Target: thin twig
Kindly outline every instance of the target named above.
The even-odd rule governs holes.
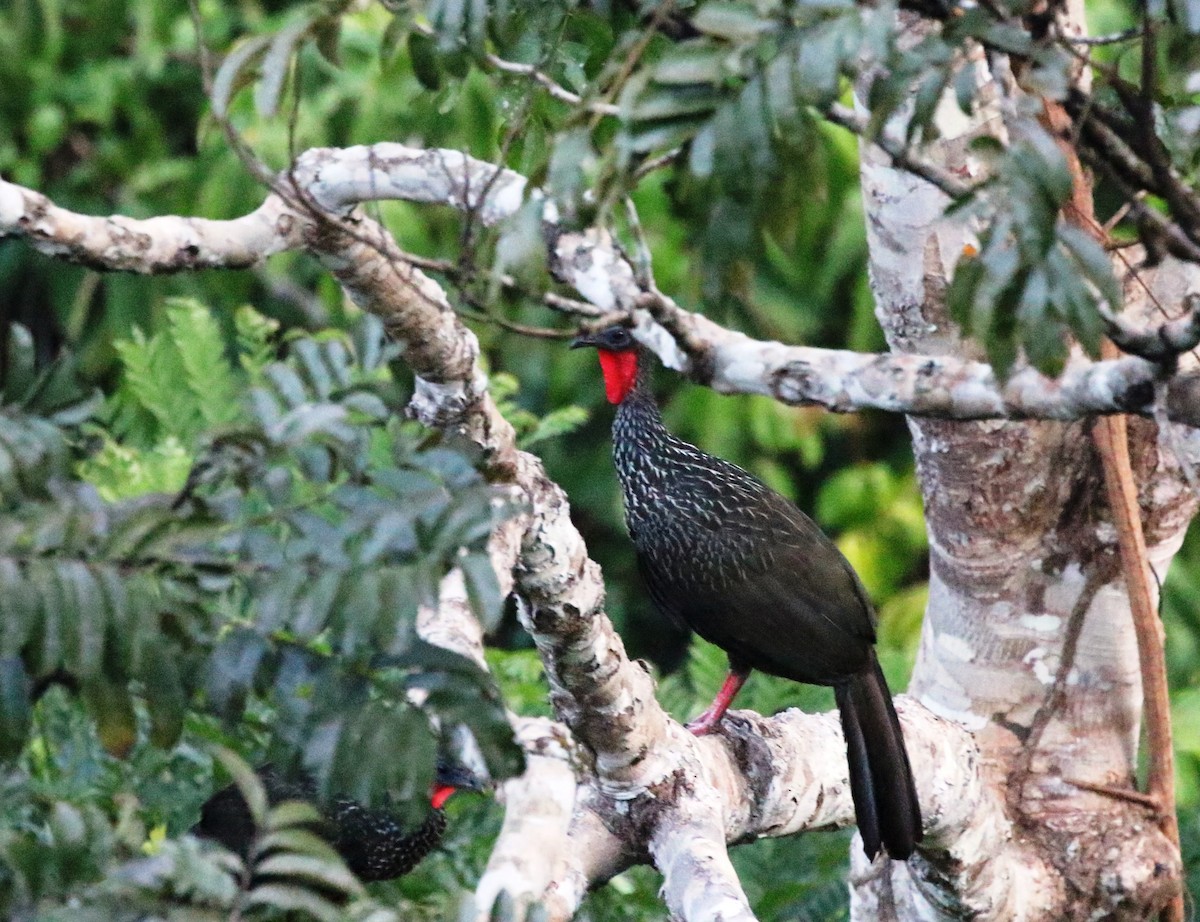
[[[480,322],[491,324],[506,330],[530,337],[551,340],[565,340],[576,336],[576,330],[563,330],[525,325],[507,319],[479,308],[478,299],[468,298],[469,302],[476,306],[475,310],[460,309],[455,312],[460,316]]]
[[[1128,203],[1133,218],[1138,222],[1141,233],[1145,235],[1150,231],[1154,232],[1154,240],[1169,253],[1184,261],[1200,264],[1200,245],[1189,238],[1180,226],[1158,211],[1135,197],[1140,190],[1120,176],[1106,157],[1101,156],[1088,146],[1082,146],[1078,152],[1081,157],[1089,166],[1101,172],[1118,187]]]
[[[657,290],[653,274],[653,259],[652,252],[639,218],[636,206],[631,197],[626,194],[624,201],[626,216],[630,229],[633,233],[637,251],[635,266],[635,277],[640,288],[647,291]]]
[[[1061,709],[1070,672],[1074,665],[1079,640],[1088,611],[1097,591],[1112,575],[1112,566],[1107,560],[1098,559],[1095,566],[1088,572],[1084,583],[1068,617],[1059,658],[1059,662],[1051,688],[1032,719],[1020,753],[1014,762],[1007,794],[1010,808],[1016,816],[1021,814],[1025,782],[1032,776],[1032,763],[1041,739],[1051,720]]]
[[[1132,469],[1126,415],[1116,414],[1097,418],[1090,433],[1102,463],[1103,477],[1117,542],[1135,634],[1143,690],[1148,748],[1147,794],[1159,804],[1158,822],[1161,830],[1177,851],[1181,847],[1175,806],[1174,763],[1169,696],[1161,621],[1155,608],[1148,573],[1148,557],[1137,488]],[[1061,103],[1044,100],[1041,121],[1058,139],[1072,176],[1072,197],[1063,209],[1064,218],[1103,245],[1107,237],[1095,217],[1092,185],[1083,168],[1077,149],[1064,141],[1072,117]],[[1184,911],[1182,889],[1163,909],[1163,922],[1182,922]],[[1102,343],[1102,359],[1116,358],[1120,351],[1110,338]],[[1135,115],[1137,103],[1126,101],[1127,108]],[[1151,84],[1154,78],[1152,72],[1142,75]]]
[[[502,288],[532,300],[539,300],[546,306],[559,312],[592,318],[601,316],[604,312],[589,302],[578,300],[553,292],[536,293],[531,291],[510,275],[503,273],[492,276]],[[467,283],[475,277],[474,270],[459,263],[445,259],[423,256],[402,250],[397,253],[403,261],[423,270],[437,272],[446,276],[458,286]]]
[[[1117,535],[1119,552],[1132,616],[1142,680],[1148,743],[1147,793],[1161,805],[1158,820],[1163,833],[1178,851],[1180,844],[1178,824],[1175,808],[1174,763],[1169,697],[1161,621],[1154,606],[1151,586],[1148,577],[1147,552],[1137,489],[1131,463],[1126,416],[1118,414],[1098,418],[1092,429],[1092,438],[1101,459],[1109,505]],[[1073,178],[1072,200],[1064,210],[1065,217],[1104,245],[1104,237],[1094,216],[1091,186],[1074,148],[1064,150]],[[1182,922],[1184,906],[1181,890],[1162,911],[1165,922]],[[1058,103],[1046,103],[1045,117],[1053,129],[1070,116]],[[1117,346],[1107,339],[1102,346],[1102,358],[1115,358],[1118,354]]]
[[[1071,778],[1062,778],[1064,782],[1078,788],[1140,805],[1149,809],[1157,816],[1162,811],[1162,805],[1154,796],[1129,788],[1124,788]]]
[[[1142,29],[1138,25],[1122,31],[1094,37],[1060,35],[1060,41],[1074,46],[1101,46],[1115,44],[1137,38],[1141,35]]]
[[[903,142],[884,133],[877,137],[870,137],[867,119],[840,103],[834,103],[823,113],[828,120],[875,144],[890,156],[895,166],[919,176],[940,189],[953,199],[961,199],[971,194],[977,187],[963,182],[950,171],[913,155]]]
[[[683,152],[683,147],[677,147],[667,152],[642,162],[632,174],[636,183],[651,173],[676,161]]]
[[[674,0],[663,0],[658,5],[650,21],[620,66],[612,82],[604,92],[603,97],[609,104],[615,99],[632,73],[635,66],[667,17],[674,9]],[[599,114],[592,119],[593,129],[599,120]]]
[[[601,101],[588,101],[581,96],[567,89],[533,65],[507,61],[490,52],[485,55],[485,61],[491,66],[505,73],[526,76],[544,88],[554,98],[574,106],[581,106],[587,111],[604,116],[618,116],[621,110],[617,105]]]
[[[1125,202],[1103,223],[1102,228],[1106,236],[1112,232],[1128,214],[1131,208],[1131,202]],[[1139,197],[1144,197],[1145,193],[1139,193]]]

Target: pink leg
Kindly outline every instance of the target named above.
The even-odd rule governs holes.
[[[706,735],[717,726],[750,674],[751,669],[737,669],[731,668],[720,690],[710,706],[700,715],[687,724],[687,729],[696,736]]]

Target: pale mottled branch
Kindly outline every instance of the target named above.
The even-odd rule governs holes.
[[[505,806],[504,821],[485,870],[476,888],[476,905],[485,918],[501,893],[508,892],[520,910],[542,900],[568,852],[568,832],[575,805],[577,783],[572,764],[574,744],[562,725],[543,718],[517,718],[517,738],[527,753],[527,770],[522,776],[505,781],[496,796]],[[599,839],[585,844],[590,849],[602,849],[605,840]],[[601,827],[605,839],[615,838]]]
[[[55,207],[40,194],[0,181],[0,235],[21,235],[43,253],[102,269],[158,273],[197,268],[250,266],[283,249],[307,248],[323,255],[336,275],[366,258],[398,288],[421,294],[394,309],[408,311],[422,301],[421,317],[458,342],[455,361],[442,370],[421,358],[425,334],[411,338],[409,359],[415,368],[428,367],[421,399],[444,417],[450,407],[471,406],[484,382],[462,383],[475,338],[458,322],[442,288],[406,261],[382,228],[352,212],[363,201],[394,199],[449,205],[475,214],[486,225],[513,215],[524,199],[527,184],[522,176],[453,151],[412,149],[395,143],[339,150],[317,149],[306,152],[279,187],[292,190],[291,205],[273,194],[252,214],[228,222],[166,216],[144,220],[83,216]],[[552,234],[551,268],[603,313],[639,316],[639,334],[670,367],[689,369],[694,378],[724,393],[759,393],[795,405],[818,405],[841,413],[870,408],[926,417],[960,419],[1074,419],[1115,411],[1150,415],[1161,366],[1135,356],[1095,363],[1076,358],[1058,379],[1049,379],[1030,368],[1021,368],[1002,383],[987,364],[948,355],[867,354],[756,341],[683,309],[662,294],[642,292],[627,261],[604,230]],[[1176,374],[1167,382],[1167,412],[1172,421],[1200,427],[1200,375]],[[385,305],[374,306],[400,339],[406,321]],[[321,210],[352,217],[348,227],[314,221]],[[461,393],[429,393],[442,379],[457,381]],[[1178,338],[1172,326],[1166,330],[1173,345]],[[553,225],[553,210],[547,205],[546,222]]]
[[[694,920],[720,920],[724,922],[754,922],[755,917],[727,854],[721,820],[721,805],[717,799],[698,791],[680,801],[671,819],[660,825],[649,844],[655,863],[664,875],[662,894],[674,918]]]
[[[257,210],[243,217],[227,221],[168,216],[138,220],[121,216],[97,217],[81,215],[56,206],[46,196],[0,179],[0,238],[19,235],[47,256],[103,270],[158,274],[209,268],[243,268],[255,266],[274,254],[299,247],[301,224],[288,206],[276,196],[269,196]]]
[[[395,143],[383,143],[339,149],[312,148],[299,156],[291,174],[297,188],[318,207],[332,213],[346,212],[358,204],[371,201],[396,200],[445,205],[461,210],[475,212],[484,225],[494,224],[516,213],[524,201],[528,181],[520,174],[452,150],[414,148]],[[530,195],[541,196],[540,191],[534,190]],[[552,212],[546,219],[555,220]]]

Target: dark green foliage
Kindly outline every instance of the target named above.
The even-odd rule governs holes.
[[[437,737],[429,716],[472,729],[491,771],[499,778],[520,770],[521,760],[492,680],[470,661],[419,641],[414,630],[418,604],[435,604],[437,582],[452,565],[465,560],[471,601],[482,619],[493,622],[502,604],[482,546],[495,523],[511,511],[476,472],[469,457],[449,447],[428,445],[395,415],[405,400],[387,371],[396,349],[384,343],[379,322],[366,317],[354,334],[292,340],[287,360],[258,366],[270,327],[242,318],[242,372],[231,365],[194,304],[179,304],[170,315],[172,336],[137,337],[118,347],[128,374],[105,415],[151,458],[157,441],[187,439],[198,455],[182,492],[104,502],[90,485],[74,479],[70,460],[80,447],[81,406],[97,407],[86,388],[69,389],[69,362],[53,367],[30,386],[29,335],[14,329],[5,393],[3,443],[12,450],[0,544],[0,745],[11,760],[32,746],[60,745],[51,733],[31,734],[32,702],[52,684],[70,689],[91,716],[99,745],[118,759],[130,756],[144,738],[158,748],[177,744],[189,713],[213,712],[233,727],[274,714],[266,741],[275,758],[302,762],[317,779],[323,795],[343,794],[368,804],[419,802],[431,782]],[[15,903],[52,896],[98,876],[111,849],[100,824],[94,857],[30,878],[24,851],[11,852]],[[61,801],[44,821],[82,824],[76,838],[89,841],[87,814]],[[421,710],[407,703],[407,693],[420,688],[427,696]],[[273,902],[308,897],[269,890]],[[114,478],[112,465],[91,466],[104,479]],[[244,405],[234,398],[256,379]]]
[[[1066,360],[1071,334],[1093,358],[1098,358],[1104,326],[1096,304],[1097,294],[1114,313],[1121,305],[1121,294],[1104,250],[1083,231],[1066,223],[1058,214],[1071,195],[1071,178],[1065,157],[1048,134],[1031,124],[1028,136],[1003,152],[995,166],[994,191],[1004,197],[1003,207],[996,207],[993,221],[980,235],[979,251],[960,260],[947,297],[953,318],[986,345],[990,362],[1003,377],[1012,366],[1021,347],[1032,364],[1048,375],[1058,375]]]

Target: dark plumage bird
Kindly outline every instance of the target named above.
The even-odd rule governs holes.
[[[340,799],[327,806],[319,806],[323,821],[316,829],[336,850],[353,873],[365,882],[393,879],[412,871],[440,842],[447,826],[443,805],[457,790],[480,790],[477,778],[464,769],[439,762],[436,782],[430,794],[430,810],[418,826],[402,823],[395,813],[385,810],[371,810],[352,800]],[[237,786],[232,784],[213,794],[202,806],[200,820],[192,829],[193,834],[216,842],[247,859],[255,832],[255,826],[246,802]],[[310,778],[287,779],[268,764],[257,770],[271,806],[289,799],[317,803],[316,786]]]
[[[626,327],[615,326],[575,339],[572,347],[591,346],[598,349],[609,401],[619,405],[613,426],[614,460],[624,496],[627,525],[645,583],[654,602],[669,617],[727,651],[730,673],[712,706],[688,727],[699,736],[717,725],[752,669],[802,682],[833,687],[846,740],[851,790],[865,852],[873,859],[882,846],[892,858],[906,859],[923,836],[919,805],[899,722],[874,650],[874,612],[860,581],[845,557],[805,514],[740,467],[705,453],[667,431],[649,386],[649,361]]]

